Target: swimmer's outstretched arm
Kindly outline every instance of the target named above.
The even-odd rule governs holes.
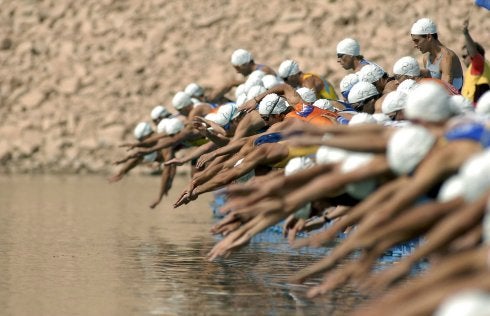
[[[262,145],[245,157],[242,163],[236,167],[231,168],[217,175],[217,176],[198,187],[196,187],[193,193],[196,197],[201,194],[215,189],[230,183],[232,181],[244,175],[254,169],[261,164],[267,164],[281,161],[283,158],[287,157],[289,152],[287,146],[277,143],[271,143]]]
[[[256,134],[260,130],[267,126],[266,122],[262,119],[258,111],[252,110],[243,117],[238,124],[234,134],[231,140],[237,140],[249,136]]]
[[[378,155],[371,161],[365,165],[358,168],[350,172],[343,173],[339,170],[336,172],[326,174],[316,178],[312,181],[298,190],[285,197],[285,204],[292,209],[297,209],[306,203],[326,197],[350,183],[365,180],[389,173],[389,168],[386,159],[383,155]]]
[[[174,165],[181,165],[199,157],[203,156],[202,155],[218,148],[218,146],[212,142],[208,142],[208,143],[202,145],[196,148],[180,158],[173,158],[165,162],[165,166]]]
[[[372,283],[372,287],[376,290],[384,289],[396,282],[409,273],[411,268],[416,262],[430,254],[446,247],[463,233],[480,223],[484,213],[489,194],[487,193],[476,201],[463,206],[462,208],[454,212],[449,217],[445,218],[427,234],[425,242],[420,246],[410,255],[406,257],[396,265],[380,274]]]
[[[304,239],[298,240],[292,246],[296,248],[306,246],[319,247],[329,241],[336,237],[337,234],[348,227],[357,223],[363,219],[366,215],[370,213],[372,209],[382,207],[383,203],[390,199],[393,194],[405,186],[408,181],[407,177],[400,177],[383,185],[377,190],[357,205],[350,209],[348,213],[337,221],[333,223],[333,225],[321,232]]]
[[[436,148],[420,163],[415,172],[415,174],[407,184],[403,190],[399,190],[387,201],[382,206],[377,209],[376,217],[373,216],[365,219],[357,228],[357,233],[366,233],[378,227],[396,216],[402,211],[414,203],[416,199],[428,192],[433,187],[444,179],[449,175],[457,171],[462,164],[471,156],[476,153],[481,151],[481,147],[473,142],[465,141],[454,141],[440,148]]]
[[[162,173],[160,181],[159,192],[157,198],[151,203],[149,207],[153,209],[160,203],[163,197],[167,194],[170,189],[172,185],[173,180],[176,173],[176,165],[164,166]],[[169,148],[162,151],[162,155],[165,161],[171,160],[174,155],[173,150]]]
[[[227,213],[233,209],[239,209],[243,207],[250,206],[260,200],[272,195],[282,196],[306,184],[314,178],[320,175],[332,171],[336,164],[320,164],[304,170],[302,170],[289,176],[277,176],[269,178],[266,182],[262,182],[258,185],[252,181],[250,183],[231,185],[229,192],[230,195],[229,202],[221,208],[223,213]],[[251,187],[255,190],[244,191],[248,193],[246,197],[243,197],[236,202],[233,198],[233,192],[240,192],[240,188],[246,189],[247,187]]]
[[[199,116],[195,116],[197,117],[194,117],[192,122],[195,129],[199,131],[202,135],[206,137],[209,133],[209,129],[212,129],[214,133],[221,134],[219,135],[226,136],[226,130],[221,126],[216,123]]]
[[[213,159],[217,157],[234,153],[238,152],[247,142],[249,138],[242,138],[240,139],[234,140],[228,143],[226,146],[218,148],[215,150],[203,155],[199,158],[197,162],[196,167],[200,169],[204,167],[204,165]]]
[[[361,134],[359,135],[351,134],[346,135],[343,134],[335,136],[326,139],[325,137],[308,135],[296,137],[289,140],[289,143],[293,146],[329,146],[343,149],[351,151],[381,153],[386,152],[387,143],[388,143],[387,139],[377,136],[373,136],[370,134]]]
[[[305,133],[313,135],[322,136],[325,134],[333,134],[334,136],[343,135],[357,135],[357,136],[369,134],[373,137],[377,135],[382,135],[385,133],[392,133],[388,131],[395,129],[390,127],[386,127],[376,124],[369,124],[347,125],[327,125],[323,126],[310,124],[306,122],[301,122],[305,125],[300,129]],[[294,132],[293,127],[285,129],[284,134]]]
[[[292,213],[304,204],[313,199],[312,197],[305,201],[300,202],[298,197],[293,202],[290,198],[294,193],[288,195],[285,199],[275,198],[264,200],[255,205],[247,211],[243,210],[245,215],[250,211],[253,215],[244,226],[239,229],[241,233],[237,236],[230,234],[212,250],[211,258],[213,259],[218,256],[228,253],[233,249],[248,242],[254,235],[266,228],[277,223]],[[371,169],[364,166],[355,171],[362,169],[360,172],[352,172],[338,175],[333,173],[328,180],[328,184],[325,188],[326,192],[343,187],[346,183],[336,184],[343,181],[347,183],[364,180],[367,174],[374,175],[365,169]],[[325,193],[319,195],[320,198]]]
[[[170,147],[175,146],[187,140],[197,136],[198,134],[193,128],[189,127],[178,133],[178,134],[163,138],[159,140],[154,146],[147,148],[143,148],[138,150],[132,154],[128,156],[132,158],[141,156]]]
[[[469,274],[487,269],[487,258],[490,248],[482,245],[482,246],[472,249],[452,254],[445,256],[441,264],[436,264],[420,275],[412,279],[410,284],[401,285],[389,290],[390,295],[385,295],[373,301],[370,305],[371,307],[380,306],[380,302],[385,302],[390,301],[390,305],[409,300],[419,293],[428,293],[427,289],[453,279],[459,275]],[[375,274],[372,278],[376,278]]]
[[[315,295],[329,291],[341,285],[338,281],[346,281],[351,278],[355,278],[357,282],[363,281],[369,273],[377,258],[381,256],[390,248],[399,243],[410,240],[424,233],[434,225],[440,219],[463,204],[462,198],[456,200],[442,203],[438,202],[428,203],[422,205],[408,210],[402,214],[393,221],[368,234],[360,236],[354,231],[345,242],[338,245],[329,255],[327,261],[331,265],[323,266],[323,270],[334,266],[332,265],[344,258],[336,253],[346,254],[358,249],[364,249],[364,255],[348,264],[353,268],[351,269],[344,267],[332,273],[332,276],[327,277],[325,282],[319,286],[313,291]],[[302,274],[302,278],[309,275]]]
[[[146,148],[150,147],[155,146],[160,139],[164,138],[169,136],[163,133],[154,133],[142,141],[131,143],[126,143],[119,146],[120,147],[128,147],[128,151],[129,150],[140,147],[146,147]]]
[[[138,165],[142,160],[142,158],[138,157],[136,158],[130,158],[126,160],[122,161],[118,161],[117,163],[122,162],[120,163],[126,162],[126,164],[115,174],[108,178],[108,180],[110,183],[119,181],[120,180],[132,169]]]

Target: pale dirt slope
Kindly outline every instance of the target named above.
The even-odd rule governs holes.
[[[117,145],[132,138],[131,130],[138,121],[148,119],[151,108],[160,103],[169,106],[172,95],[192,80],[214,88],[235,74],[229,63],[230,53],[237,48],[250,49],[258,63],[265,63],[275,68],[286,58],[295,58],[303,70],[326,76],[335,86],[346,73],[336,62],[335,44],[345,36],[360,40],[362,54],[390,71],[395,60],[405,55],[420,56],[413,48],[409,35],[410,25],[419,17],[430,17],[438,23],[441,41],[459,53],[463,40],[460,30],[461,23],[471,4],[471,0],[397,1],[350,0],[337,1],[221,0],[129,0],[45,1],[1,1],[0,20],[0,172],[108,172],[114,169],[109,163],[124,153]],[[472,13],[474,20],[471,25],[472,34],[490,51],[490,11],[475,8]]]

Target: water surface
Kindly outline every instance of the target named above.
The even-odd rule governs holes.
[[[343,315],[362,299],[354,290],[346,288],[320,298],[309,300],[305,298],[306,287],[287,284],[285,279],[303,267],[321,258],[325,250],[292,251],[278,233],[266,233],[259,236],[248,246],[228,258],[209,263],[204,258],[217,239],[207,232],[214,221],[209,206],[211,195],[201,197],[192,204],[175,210],[170,206],[182,189],[187,178],[179,179],[166,200],[155,210],[147,208],[157,193],[158,177],[130,176],[115,184],[108,184],[102,176],[1,176],[0,182],[0,267],[2,274],[0,285],[0,310],[3,315],[305,315],[316,314]],[[312,283],[320,281],[313,278]]]

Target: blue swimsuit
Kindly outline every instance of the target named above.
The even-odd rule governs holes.
[[[490,131],[484,124],[480,123],[470,122],[472,123],[464,123],[456,126],[445,133],[445,137],[448,141],[455,140],[472,140],[476,142],[480,143],[483,148],[490,148]]]

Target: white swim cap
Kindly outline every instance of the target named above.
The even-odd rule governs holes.
[[[388,143],[387,150],[387,156],[389,165],[392,171],[399,175],[408,174],[413,171],[428,153],[431,149],[436,141],[436,137],[425,128],[421,126],[417,126],[413,126],[403,127],[397,130],[391,137]]]
[[[473,112],[474,110],[473,103],[462,95],[451,95],[449,104],[454,114],[460,114],[468,112]]]
[[[487,91],[481,96],[477,102],[475,112],[479,114],[490,114],[490,91]]]
[[[152,120],[155,120],[167,117],[171,115],[171,114],[165,107],[161,105],[156,105],[152,110],[150,115]]]
[[[317,107],[324,110],[335,111],[335,109],[333,105],[331,104],[330,100],[326,99],[317,99],[313,104],[313,106]]]
[[[308,157],[305,156],[301,157],[296,157],[290,160],[289,161],[285,167],[285,176],[289,176],[299,171],[312,167],[314,164],[313,160]]]
[[[195,106],[199,104],[204,103],[202,101],[196,98],[191,98],[191,103],[192,101],[193,106]]]
[[[187,85],[184,91],[186,93],[192,97],[199,97],[203,95],[204,94],[204,90],[201,86],[196,83],[191,83]]]
[[[266,75],[264,71],[260,70],[256,70],[252,71],[249,75],[247,79],[251,79],[249,78],[256,79],[260,79],[260,80]]]
[[[137,124],[134,130],[134,137],[138,140],[140,140],[149,135],[153,132],[150,123],[146,122],[141,122]]]
[[[248,99],[247,100],[247,95],[246,93],[242,93],[242,94],[238,96],[236,101],[236,105],[239,106],[246,102]]]
[[[462,178],[459,174],[456,174],[447,179],[442,185],[439,191],[437,199],[440,202],[445,202],[453,199],[459,197],[463,196],[464,188],[464,182]]]
[[[388,114],[404,109],[406,105],[407,95],[406,93],[396,90],[395,91],[389,92],[385,97],[382,103],[382,111],[384,114]]]
[[[349,155],[349,151],[342,149],[334,147],[326,146],[320,146],[316,153],[315,159],[316,163],[320,164],[324,164],[335,163],[345,160],[348,155]]]
[[[372,114],[372,116],[376,121],[378,124],[382,124],[382,125],[387,122],[392,122],[392,119],[387,115],[383,113],[376,113]]]
[[[231,60],[231,64],[235,66],[240,66],[249,63],[253,58],[251,53],[243,49],[237,49],[232,53]]]
[[[376,187],[376,179],[366,179],[358,182],[350,183],[346,186],[346,191],[353,197],[358,199],[362,199],[366,197],[373,192]],[[350,172],[363,166],[367,164],[373,160],[374,155],[370,153],[351,153],[342,164],[341,171],[344,173]]]
[[[184,128],[184,124],[183,123],[180,119],[176,118],[171,118],[167,120],[165,126],[165,134],[170,135],[168,136],[173,135],[179,133]]]
[[[482,173],[483,169],[488,165],[490,166],[490,161],[487,162],[485,159],[489,157],[490,153],[490,149],[486,149],[485,151],[472,155],[469,159],[464,162],[460,169],[460,174],[466,179],[472,178],[477,176]]]
[[[237,98],[244,93],[246,94],[245,88],[245,84],[243,83],[239,85],[238,85],[235,90],[235,97]]]
[[[316,101],[317,100],[315,91],[314,91],[311,89],[304,87],[297,89],[296,91],[300,96],[302,100],[308,103],[312,103]]]
[[[269,74],[267,75],[265,75],[262,79],[263,86],[267,89],[269,89],[282,83],[280,79],[277,76]]]
[[[262,86],[263,84],[261,79],[257,78],[249,78],[245,81],[244,86],[244,92],[248,94],[249,91],[252,87],[257,86]]]
[[[406,56],[401,58],[397,61],[396,62],[393,67],[393,73],[396,75],[405,75],[415,77],[420,76],[420,68],[418,63],[416,59],[410,56]]]
[[[205,119],[218,124],[219,118],[217,118],[221,115],[216,114],[218,113],[212,112],[207,114],[204,116],[204,120]]]
[[[411,28],[411,34],[415,35],[419,35],[436,34],[437,32],[437,27],[435,23],[431,20],[427,18],[421,18],[414,23]]]
[[[373,83],[373,84],[377,81],[382,78],[385,73],[385,71],[380,67],[374,64],[370,64],[363,66],[359,72],[357,74],[359,78],[360,81],[364,81],[366,82]]]
[[[435,83],[430,82],[424,83],[418,85],[409,92],[407,96],[407,101],[405,109],[405,116],[409,119],[418,119],[430,122],[440,122],[445,120],[453,114],[449,101],[449,95],[443,87]]]
[[[280,65],[278,71],[278,76],[283,79],[288,77],[294,75],[298,74],[300,71],[299,66],[296,61],[292,60],[284,60]]]
[[[490,189],[490,177],[488,176],[490,173],[490,149],[486,149],[486,150],[473,156],[463,164],[459,172],[464,182],[464,197],[466,201],[474,201]]]
[[[349,91],[358,81],[359,83],[359,78],[357,74],[353,73],[352,73],[345,76],[344,77],[340,82],[340,91],[342,92]]]
[[[360,54],[360,47],[359,43],[355,40],[351,38],[345,38],[337,44],[336,50],[337,54],[344,54],[354,56],[359,56]]]
[[[228,119],[224,113],[215,113],[214,122],[220,126],[222,127],[229,123]]]
[[[247,100],[250,100],[257,96],[266,91],[266,88],[261,85],[257,85],[250,88],[247,93]]]
[[[408,94],[409,90],[410,91],[418,85],[416,81],[412,79],[405,79],[398,85],[397,90]]]
[[[191,96],[186,93],[182,91],[178,91],[174,96],[172,100],[172,105],[173,105],[175,109],[180,110],[184,108],[193,104],[191,100]]]
[[[375,86],[371,83],[363,81],[359,81],[361,82],[356,83],[351,89],[349,93],[348,98],[349,103],[356,103],[367,99],[374,96],[378,95],[379,93]]]
[[[165,129],[166,123],[168,120],[168,118],[167,118],[160,120],[160,121],[157,126],[157,133],[165,133]]]
[[[489,293],[478,289],[467,289],[452,295],[445,299],[439,306],[433,315],[436,316],[486,316],[490,315],[490,297]]]
[[[238,116],[239,112],[237,107],[235,103],[227,103],[219,107],[217,113],[222,116],[224,120],[224,124],[221,125],[224,126],[232,121],[232,120]]]
[[[349,121],[348,125],[365,124],[376,124],[377,122],[373,117],[371,114],[365,113],[358,113],[354,115],[353,115],[351,119]]]
[[[266,95],[259,104],[259,111],[260,115],[263,115],[280,114],[287,110],[287,105],[284,99],[274,93]]]

